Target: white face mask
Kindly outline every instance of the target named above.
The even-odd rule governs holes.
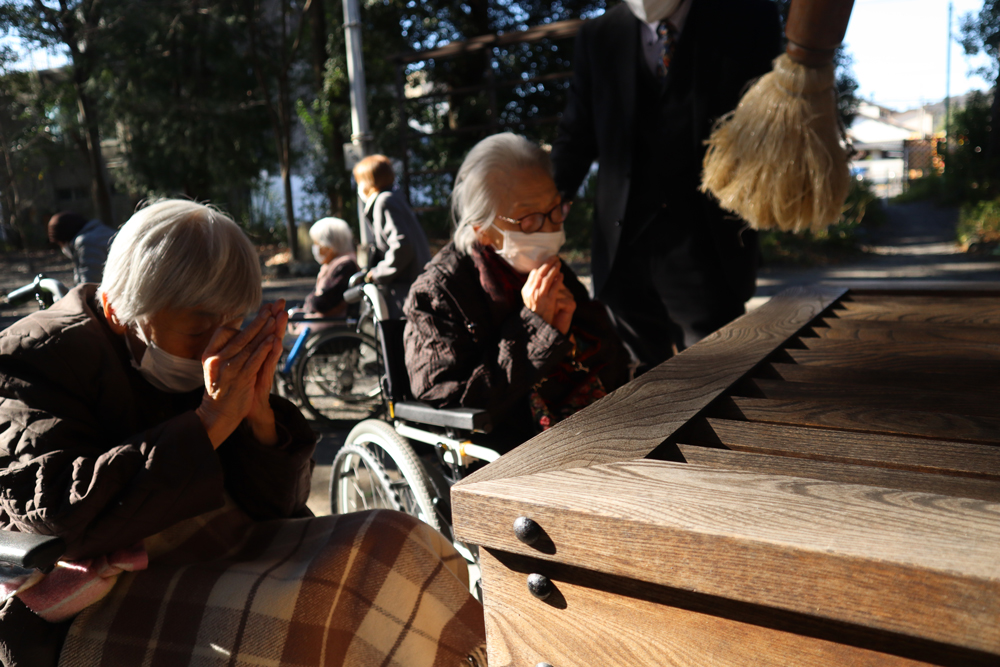
[[[312,247],[312,254],[316,262],[320,264],[324,264],[324,258],[320,246],[313,244]]]
[[[367,204],[368,197],[365,194],[363,186],[359,185],[357,191],[358,196],[361,201],[363,205]]]
[[[496,251],[510,266],[520,273],[525,274],[541,266],[550,258],[557,255],[565,241],[565,231],[561,229],[557,232],[537,232],[529,234],[517,231],[507,231],[498,229],[503,236],[503,248]]]
[[[137,364],[133,356],[132,364],[150,384],[163,391],[173,393],[186,393],[204,387],[204,377],[202,364],[200,360],[187,359],[170,354],[154,344],[151,337],[147,336],[140,325],[136,330],[137,336],[147,345],[141,364]]]
[[[625,2],[634,15],[640,20],[647,23],[657,22],[672,15],[680,5],[683,0],[625,0]]]

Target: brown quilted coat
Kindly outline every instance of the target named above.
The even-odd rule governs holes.
[[[518,293],[515,304],[503,305],[490,298],[480,282],[480,274],[472,258],[449,244],[438,253],[412,287],[404,309],[407,319],[404,337],[407,368],[414,398],[442,407],[473,407],[489,410],[496,434],[507,433],[517,444],[538,432],[531,418],[528,395],[571,351],[571,340],[524,306]],[[628,354],[614,330],[604,305],[590,299],[585,288],[565,263],[561,266],[565,283],[578,302],[572,323],[601,340],[601,350],[591,363],[609,393],[628,380]]]
[[[95,284],[78,286],[48,310],[37,312],[0,333],[0,528],[59,535],[68,542],[68,558],[85,558],[127,547],[180,521],[222,506],[225,491],[255,519],[310,515],[305,505],[309,492],[315,436],[297,409],[283,400],[272,396],[281,439],[279,446],[269,448],[255,441],[248,427],[241,427],[215,451],[194,411],[201,401],[201,391],[174,395],[154,389],[132,366],[122,337],[112,333],[95,299]]]

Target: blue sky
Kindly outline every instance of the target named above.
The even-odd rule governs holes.
[[[946,89],[946,73],[948,0],[856,0],[844,42],[854,59],[853,69],[863,97],[887,107],[902,110],[942,100]],[[969,76],[968,71],[985,61],[985,57],[968,58],[959,44],[952,42],[950,94],[957,95],[973,89],[987,90],[993,85],[976,76]],[[952,33],[958,36],[961,16],[969,12],[979,13],[984,0],[953,0],[953,18]]]
[[[845,39],[847,49],[854,59],[853,69],[860,86],[862,96],[885,106],[901,110],[940,100],[945,96],[948,0],[856,0]],[[969,70],[982,63],[985,57],[968,58],[959,44],[952,43],[950,94],[957,95],[973,89],[987,90],[991,84],[976,76],[969,76]],[[960,17],[969,12],[979,13],[984,0],[954,0],[952,33],[957,35]],[[59,54],[35,53],[28,61],[41,68],[61,64],[65,59]]]

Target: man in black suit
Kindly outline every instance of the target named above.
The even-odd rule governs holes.
[[[598,164],[592,255],[593,293],[610,307],[621,335],[643,367],[655,365],[714,331],[745,312],[745,302],[754,294],[759,254],[756,233],[741,220],[719,208],[711,197],[698,191],[706,141],[717,118],[734,109],[749,83],[769,70],[781,47],[781,29],[776,5],[769,0],[628,0],[582,26],[576,39],[574,73],[566,107],[552,152],[556,183],[565,200],[573,198],[595,159]]]

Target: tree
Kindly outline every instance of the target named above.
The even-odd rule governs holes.
[[[101,41],[109,23],[108,16],[113,16],[117,5],[121,0],[61,0],[57,2],[38,0],[0,2],[0,25],[15,29],[21,38],[39,48],[50,48],[60,45],[68,49],[71,78],[83,127],[90,167],[92,196],[98,216],[107,223],[113,224],[115,220],[111,204],[110,190],[101,145],[100,121],[101,117],[100,99],[102,92],[92,85],[101,68],[103,48]]]
[[[962,17],[960,27],[962,37],[961,42],[967,55],[975,55],[982,51],[989,55],[990,61],[976,71],[985,79],[994,81],[994,93],[991,105],[991,112],[988,121],[1000,117],[1000,96],[995,94],[1000,84],[1000,0],[984,0],[983,6],[977,16],[970,12]],[[1000,133],[990,129],[985,148],[987,157],[992,164],[1000,163]]]
[[[306,23],[305,16],[313,0],[280,0],[265,3],[260,0],[243,0],[240,4],[249,40],[249,55],[271,123],[279,162],[284,193],[285,212],[289,249],[293,257],[297,256],[298,244],[291,179],[292,159],[292,129],[297,117],[293,110],[292,97],[297,84],[293,77]]]
[[[246,57],[246,39],[240,24],[217,3],[206,4],[197,0],[164,0],[156,3],[132,3],[117,19],[107,41],[109,107],[119,126],[126,159],[116,176],[129,190],[146,196],[177,195],[219,203],[238,219],[246,217],[249,186],[273,157],[268,141],[269,121]]]

